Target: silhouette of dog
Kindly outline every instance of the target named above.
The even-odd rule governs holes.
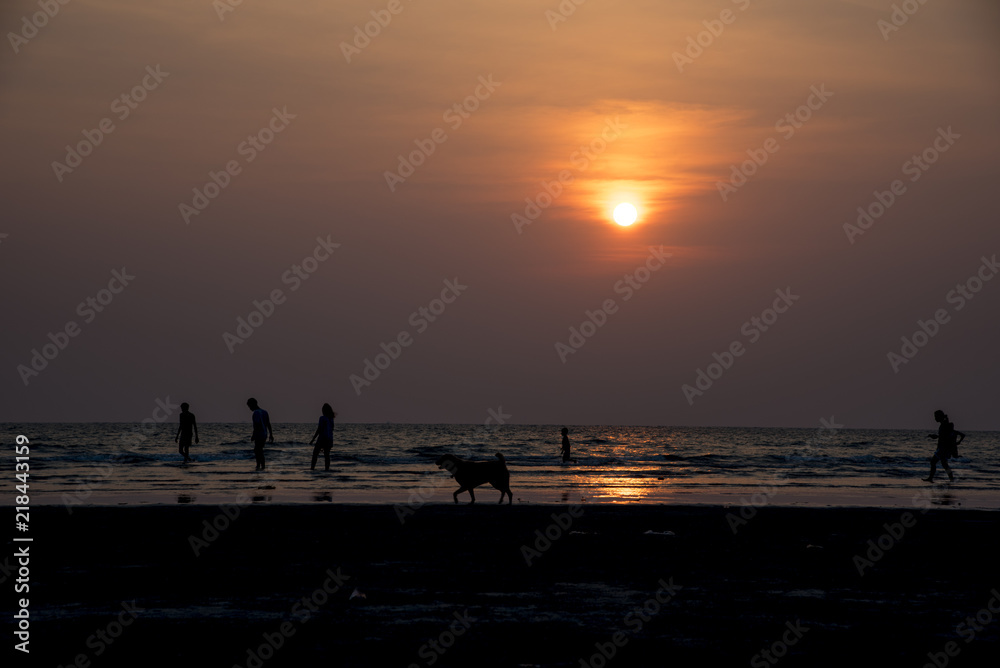
[[[474,488],[483,484],[488,483],[501,492],[499,503],[503,504],[504,496],[508,496],[508,504],[512,504],[512,493],[509,486],[509,480],[510,476],[504,456],[500,453],[496,453],[497,461],[476,461],[466,460],[451,454],[444,455],[436,461],[439,468],[444,468],[450,472],[461,487],[453,495],[455,502],[458,503],[457,495],[468,490],[471,498],[471,503],[475,503]]]

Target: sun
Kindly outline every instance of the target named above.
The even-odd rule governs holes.
[[[613,213],[614,221],[621,226],[629,226],[634,223],[637,218],[637,210],[631,203],[624,202],[617,205]]]

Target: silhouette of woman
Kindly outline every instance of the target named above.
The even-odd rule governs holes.
[[[325,459],[325,470],[330,471],[330,451],[332,444],[334,425],[334,421],[336,414],[328,403],[324,403],[322,407],[322,414],[319,420],[317,428],[310,442],[317,441],[312,455],[311,470],[315,469],[319,453],[322,449]]]

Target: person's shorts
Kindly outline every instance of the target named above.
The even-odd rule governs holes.
[[[254,440],[254,448],[255,452],[258,451],[263,451],[266,443],[266,439],[262,439],[258,440]]]
[[[944,453],[941,449],[937,449],[934,454],[934,458],[935,458],[943,462],[947,461],[950,457],[950,453]]]
[[[192,445],[192,436],[188,435],[182,435],[179,439],[179,447],[188,447]]]

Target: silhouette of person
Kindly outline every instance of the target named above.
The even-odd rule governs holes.
[[[934,419],[940,423],[938,434],[929,434],[928,439],[937,439],[937,448],[930,461],[931,466],[929,476],[923,480],[933,482],[936,470],[937,463],[939,460],[948,475],[949,481],[953,481],[954,477],[948,463],[948,459],[957,457],[957,446],[965,439],[965,434],[954,429],[953,423],[949,421],[948,417],[941,409],[934,412]]]
[[[330,471],[330,450],[332,446],[333,433],[334,429],[334,421],[336,414],[328,403],[324,403],[322,407],[322,414],[319,420],[317,428],[309,443],[311,444],[316,440],[316,444],[312,455],[311,470],[315,469],[319,453],[322,449],[325,459],[325,470]]]
[[[254,398],[247,399],[247,405],[252,412],[252,416],[253,432],[251,438],[254,444],[254,452],[256,460],[256,470],[263,470],[265,466],[264,448],[265,442],[274,443],[273,432],[267,411],[259,407],[257,400]]]
[[[179,452],[184,458],[183,463],[187,463],[191,460],[189,456],[189,450],[192,440],[192,434],[194,439],[194,443],[199,443],[196,420],[194,414],[189,412],[189,403],[183,403],[180,405],[181,411],[179,418],[179,427],[175,439],[179,447]]]
[[[570,442],[568,438],[568,429],[564,427],[561,429],[562,439],[562,443],[561,450],[563,462],[569,462],[576,463],[576,459],[571,459],[571,449]]]

